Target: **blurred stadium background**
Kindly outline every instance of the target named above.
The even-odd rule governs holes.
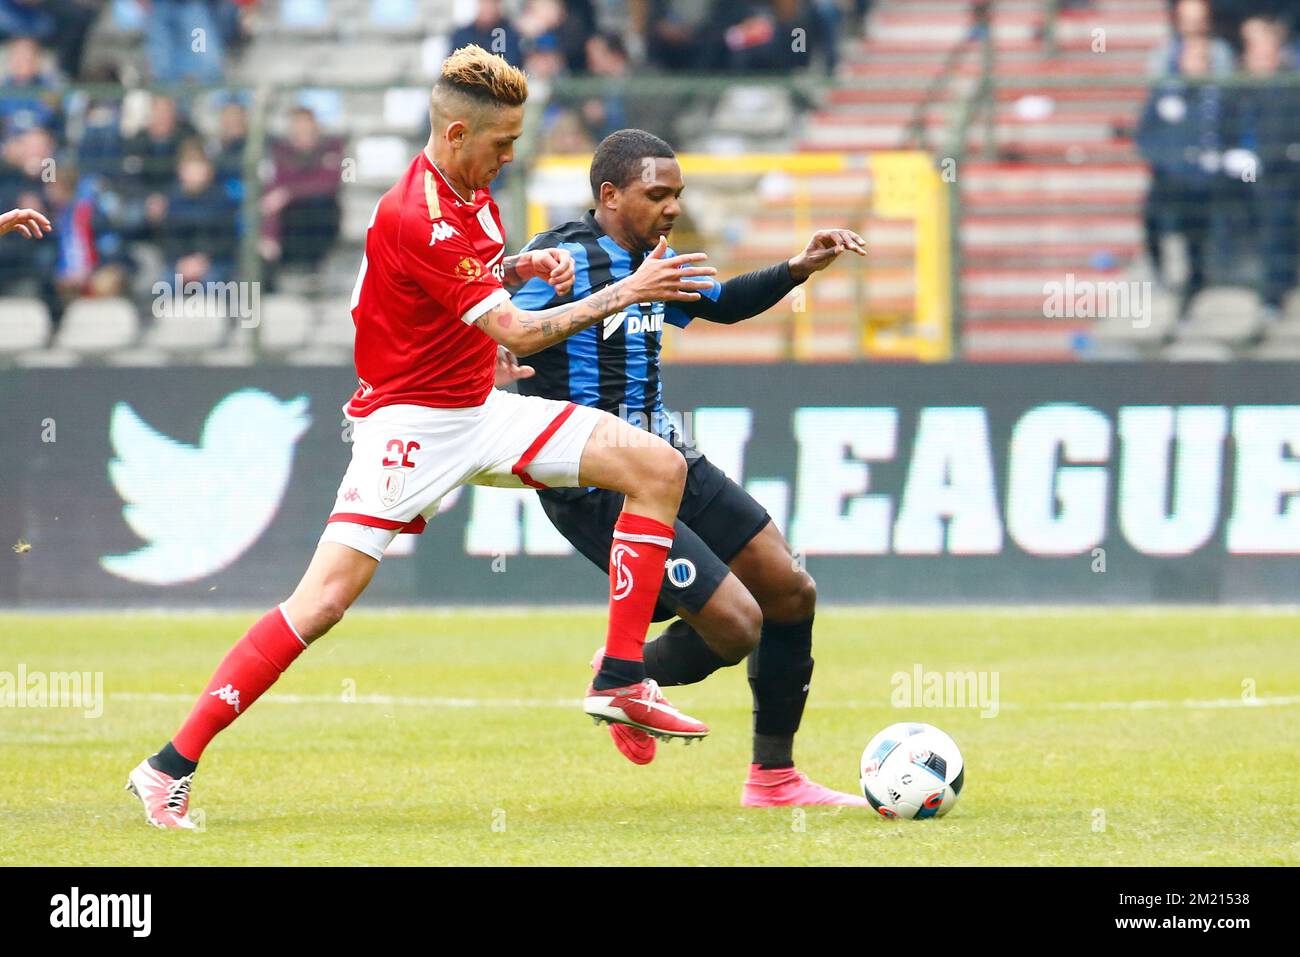
[[[818,225],[848,225],[869,239],[869,260],[835,265],[761,318],[665,335],[669,405],[698,410],[709,453],[750,482],[808,555],[831,554],[817,574],[832,598],[1168,600],[1272,599],[1295,594],[1296,574],[1278,560],[1300,551],[1300,428],[1294,403],[1300,340],[1296,220],[1300,197],[1300,89],[1292,3],[1273,0],[758,0],[0,0],[4,79],[0,102],[0,206],[44,209],[58,226],[43,243],[7,236],[0,254],[0,387],[29,418],[60,422],[59,447],[7,421],[4,534],[37,546],[0,578],[0,597],[19,604],[150,596],[104,576],[97,556],[137,546],[104,465],[130,441],[109,413],[126,403],[161,433],[194,443],[215,406],[240,386],[311,397],[314,425],[295,467],[295,491],[224,596],[254,601],[283,592],[314,538],[346,456],[333,410],[351,390],[351,294],[370,210],[427,138],[427,88],[448,51],[471,40],[498,51],[530,72],[528,126],[515,161],[493,186],[515,250],[534,232],[589,206],[585,174],[592,146],[610,130],[633,125],[661,134],[681,153],[688,186],[677,249],[706,248],[725,277],[793,255]],[[929,406],[985,408],[990,493],[1007,531],[972,543],[940,503],[937,533],[901,522],[905,494]],[[798,417],[816,405],[899,408],[899,435],[873,451],[831,442],[822,452],[882,462],[832,488],[817,526],[802,478],[821,479]],[[1107,425],[1103,446],[1068,448],[1089,426],[1064,415],[1047,464],[1022,466],[1054,504],[1028,532],[1012,440],[1029,411],[1062,403],[1098,408]],[[462,502],[455,555],[564,554],[533,507],[518,496],[517,525],[495,531]],[[1052,549],[1049,539],[1073,521],[1056,466],[1122,462],[1132,475],[1104,477],[1097,521]],[[496,585],[456,592],[435,569],[454,555],[432,542],[421,572],[390,572],[394,597],[481,599]],[[896,494],[901,523],[885,538],[829,550],[829,521],[865,535],[867,485]],[[216,298],[178,304],[168,290],[176,277],[257,290],[249,315]],[[533,595],[599,598],[597,587],[567,592],[572,558],[531,564]],[[1077,573],[1110,543],[1142,562],[1121,580]],[[857,557],[928,555],[938,579],[910,564],[873,565],[870,595]],[[1134,527],[1143,508],[1184,533],[1170,544]],[[1145,434],[1125,410],[1134,404],[1171,410]],[[168,599],[209,602],[213,578],[203,577]],[[1169,454],[1140,473],[1142,434]],[[1275,411],[1266,429],[1241,416],[1245,404]],[[1183,414],[1191,406],[1222,408],[1222,421]],[[1260,515],[1243,513],[1248,490],[1268,501]],[[1212,470],[1209,491],[1177,491]],[[1172,492],[1141,499],[1146,478]],[[77,442],[79,466],[57,454]]]

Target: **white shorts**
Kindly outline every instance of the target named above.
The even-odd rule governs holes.
[[[379,560],[397,533],[422,533],[427,521],[436,514],[441,498],[463,484],[518,488],[577,487],[581,454],[602,413],[590,407],[493,389],[482,406],[470,408],[435,408],[405,404],[383,405],[354,425],[352,457],[321,540],[347,545]]]

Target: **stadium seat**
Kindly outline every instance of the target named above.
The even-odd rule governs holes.
[[[17,353],[44,348],[50,338],[51,320],[48,309],[42,301],[37,299],[6,297],[0,299],[0,356],[12,356]]]
[[[112,26],[115,31],[125,33],[137,33],[143,31],[146,13],[138,0],[112,0],[110,20]]]
[[[397,83],[405,76],[410,57],[402,45],[393,43],[356,43],[323,50],[306,63],[307,81],[324,86],[377,85]]]
[[[1156,291],[1152,296],[1149,315],[1146,322],[1136,322],[1132,319],[1119,317],[1102,319],[1095,324],[1092,331],[1094,340],[1099,344],[1110,345],[1124,343],[1139,345],[1147,345],[1160,342],[1177,319],[1177,301],[1170,293]]]
[[[347,119],[346,126],[348,132],[354,139],[393,131],[387,122],[384,113],[384,94],[378,91],[364,90],[360,91],[348,91],[343,94],[342,110]]]
[[[101,355],[131,346],[138,336],[139,322],[135,306],[125,298],[82,298],[74,301],[65,312],[60,324],[55,344],[58,348],[89,356]]]
[[[301,348],[307,341],[313,318],[313,307],[302,297],[283,294],[270,294],[263,297],[260,314],[260,322],[256,330],[258,345],[261,350],[282,354]]]
[[[444,34],[435,34],[427,37],[421,43],[418,53],[418,63],[421,75],[430,79],[436,78],[441,70],[442,63],[451,51],[449,37]]]
[[[396,87],[385,91],[383,99],[383,121],[387,129],[410,132],[422,135],[427,131],[429,120],[430,96],[428,89],[423,87]]]
[[[319,302],[316,309],[318,320],[308,339],[308,345],[352,350],[355,337],[355,328],[350,309],[350,298],[337,297],[323,300]]]
[[[773,86],[746,86],[739,85],[729,87],[719,100],[713,115],[714,128],[718,133],[765,139],[769,145],[772,139],[787,137],[795,125],[795,114],[789,92]]]
[[[342,94],[337,89],[309,89],[299,91],[296,98],[298,104],[310,109],[323,129],[330,130],[343,128],[347,123]]]
[[[356,142],[355,151],[358,180],[362,184],[388,187],[404,173],[419,148],[414,148],[404,137],[389,135],[364,137]]]
[[[322,54],[318,48],[306,48],[300,43],[285,42],[277,44],[265,43],[254,45],[237,65],[234,80],[248,84],[266,83],[290,85],[304,83],[309,65],[328,53]]]
[[[411,34],[419,31],[421,21],[419,6],[415,0],[370,0],[368,22],[372,29],[394,33]]]
[[[204,303],[198,315],[175,314],[166,309],[145,335],[143,345],[182,356],[192,355],[220,346],[227,337],[232,322],[220,307],[213,308]]]
[[[1169,361],[1192,362],[1224,362],[1232,360],[1235,354],[1231,347],[1221,342],[1205,340],[1176,341],[1160,352],[1160,358]]]
[[[279,25],[284,31],[311,35],[318,34],[330,26],[330,11],[326,0],[281,0],[280,5]]]
[[[209,366],[233,367],[253,365],[258,359],[254,341],[256,330],[236,325],[225,343],[216,348],[205,350],[197,355],[198,364]]]
[[[1260,300],[1256,291],[1246,287],[1224,286],[1204,289],[1194,297],[1188,308],[1187,318],[1178,329],[1178,339],[1186,341],[1206,341],[1233,344],[1247,341],[1257,334],[1260,326]]]
[[[1283,339],[1266,341],[1248,353],[1246,358],[1262,361],[1279,361],[1300,362],[1300,338],[1295,339]]]

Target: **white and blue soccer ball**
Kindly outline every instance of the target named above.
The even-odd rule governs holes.
[[[964,782],[964,760],[955,742],[945,733],[932,725],[913,722],[901,722],[889,726],[874,737],[863,752],[860,764],[860,782],[863,794],[877,812],[887,818],[919,819],[941,817],[951,809],[961,792]]]

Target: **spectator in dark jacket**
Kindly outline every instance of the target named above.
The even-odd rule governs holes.
[[[177,182],[163,201],[150,203],[149,215],[168,266],[164,279],[170,282],[175,274],[180,274],[182,282],[227,282],[234,273],[239,233],[238,207],[216,181],[213,164],[196,140],[182,146],[177,171]]]
[[[49,131],[39,127],[33,127],[10,137],[0,147],[0,209],[29,208],[48,216],[50,207],[47,188],[51,172],[58,168],[53,164],[54,140]],[[0,258],[0,295],[33,295],[41,297],[54,309],[56,305],[51,277],[57,246],[50,242],[9,244]]]
[[[469,44],[477,45],[490,52],[500,55],[512,65],[519,67],[523,65],[523,54],[520,43],[519,29],[505,17],[501,0],[479,0],[474,20],[453,32],[449,46],[453,51]]]
[[[1186,43],[1207,44],[1208,62],[1207,72],[1212,76],[1222,76],[1231,73],[1234,67],[1232,47],[1223,39],[1213,35],[1214,12],[1209,0],[1176,0],[1170,11],[1172,35],[1149,55],[1147,66],[1148,76],[1156,80],[1179,75],[1182,50]]]
[[[1236,149],[1229,154],[1231,169],[1224,170],[1243,183],[1241,192],[1245,195],[1262,264],[1261,299],[1272,313],[1279,309],[1287,292],[1296,286],[1300,244],[1297,240],[1297,211],[1300,206],[1300,87],[1274,83],[1280,73],[1293,70],[1285,24],[1279,19],[1256,17],[1242,23],[1243,65],[1255,82],[1232,91],[1229,124]]]
[[[1158,279],[1162,277],[1163,269],[1160,240],[1165,233],[1181,234],[1186,242],[1189,262],[1189,277],[1183,292],[1183,304],[1205,285],[1207,249],[1212,209],[1221,179],[1223,93],[1218,87],[1197,81],[1208,77],[1211,66],[1211,49],[1208,39],[1188,40],[1181,47],[1178,75],[1155,86],[1144,108],[1137,135],[1137,145],[1151,165],[1151,184],[1145,206],[1146,247]]]
[[[222,107],[218,119],[218,129],[212,152],[216,169],[217,180],[227,191],[234,200],[239,201],[243,199],[243,169],[248,131],[247,111],[241,103],[232,100]]]
[[[4,75],[0,77],[0,140],[16,130],[39,126],[57,133],[61,126],[59,104],[59,77],[43,68],[41,44],[29,37],[21,37],[11,41],[8,45]]]
[[[151,102],[147,126],[128,139],[124,145],[123,170],[137,193],[145,196],[165,193],[172,186],[176,172],[179,147],[194,136],[194,129],[180,117],[175,100],[168,96],[154,96]]]

